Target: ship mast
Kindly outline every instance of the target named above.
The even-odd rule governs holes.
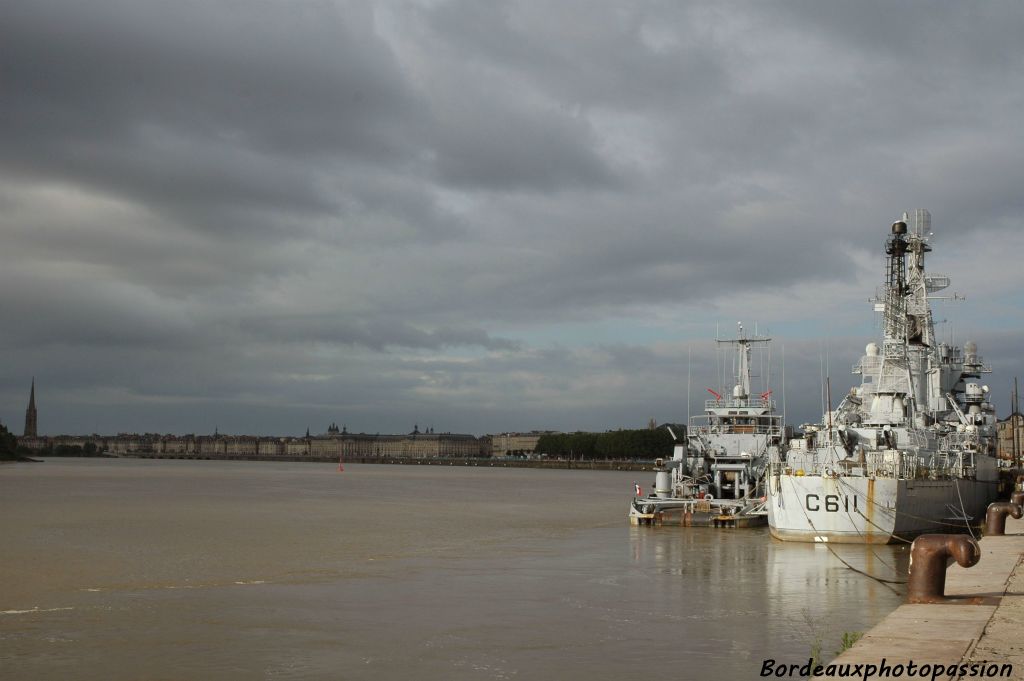
[[[733,339],[716,339],[717,343],[735,345],[737,362],[734,378],[735,383],[732,392],[732,399],[748,400],[751,394],[751,354],[752,346],[756,344],[767,344],[772,339],[762,336],[746,337],[744,331],[742,322],[738,322],[738,336]]]
[[[924,254],[932,250],[928,243],[930,223],[930,214],[925,209],[916,209],[915,214],[915,223],[909,239],[908,275],[907,286],[908,342],[913,345],[929,348],[934,347],[934,326],[929,301],[930,284],[935,284],[925,275]]]
[[[934,339],[934,325],[929,303],[929,293],[949,284],[945,277],[926,277],[924,263],[925,253],[930,252],[929,238],[930,216],[926,210],[920,209],[915,212],[913,229],[908,233],[907,215],[892,225],[892,233],[885,246],[887,256],[885,292],[881,299],[876,298],[876,309],[883,311],[883,358],[878,380],[877,395],[888,395],[891,402],[886,410],[899,422],[905,417],[913,418],[916,410],[930,408],[927,391],[926,375],[936,350]]]
[[[886,276],[884,293],[880,300],[876,298],[876,308],[883,312],[883,337],[882,358],[875,395],[871,408],[873,421],[885,423],[902,422],[908,415],[904,398],[911,394],[911,371],[908,353],[908,346],[910,319],[908,315],[908,294],[910,290],[907,277],[907,254],[913,251],[914,240],[907,239],[907,225],[905,219],[893,222],[891,235],[885,245],[886,259]]]
[[[885,247],[887,258],[886,285],[884,297],[884,309],[883,313],[884,323],[883,349],[885,358],[896,362],[905,361],[906,357],[907,325],[906,298],[907,287],[906,278],[906,254],[908,250],[908,244],[905,237],[907,229],[906,221],[898,221],[892,224],[892,234]]]

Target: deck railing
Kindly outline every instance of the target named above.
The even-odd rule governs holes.
[[[724,398],[720,400],[711,399],[705,400],[704,407],[705,410],[719,409],[766,409],[774,410],[776,406],[775,400],[768,398],[758,398],[741,399],[735,398]]]

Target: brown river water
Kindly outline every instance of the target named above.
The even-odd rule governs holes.
[[[867,630],[897,606],[902,598],[885,586],[847,568],[823,545],[780,543],[759,530],[631,528],[625,518],[635,479],[647,488],[651,473],[428,466],[347,465],[342,473],[329,464],[108,459],[54,459],[0,466],[0,679],[120,680],[235,679],[453,680],[486,679],[618,680],[641,676],[663,679],[757,679],[764,658],[804,663],[817,641],[826,659],[834,655],[844,632]],[[835,546],[845,561],[888,580],[905,576],[907,551],[899,547]]]

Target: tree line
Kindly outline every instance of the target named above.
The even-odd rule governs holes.
[[[535,448],[535,453],[553,458],[593,459],[650,459],[671,458],[674,442],[672,437],[665,427],[655,429],[619,430],[600,433],[579,432],[573,433],[549,433],[541,436]],[[677,435],[682,436],[682,431],[677,429]]]
[[[60,457],[94,457],[103,455],[93,442],[86,442],[84,446],[80,445],[50,444],[46,447],[38,450],[30,450],[18,444],[17,437],[8,430],[4,425],[0,422],[0,460],[17,461],[26,461],[31,460],[31,456]]]
[[[17,438],[0,422],[0,460],[19,460],[22,458],[18,450]]]

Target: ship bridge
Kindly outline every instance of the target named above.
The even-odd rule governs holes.
[[[775,405],[774,399],[764,398],[736,398],[725,400],[709,400],[705,402],[705,414],[690,417],[691,428],[718,434],[749,434],[782,435],[782,415],[774,413]]]

